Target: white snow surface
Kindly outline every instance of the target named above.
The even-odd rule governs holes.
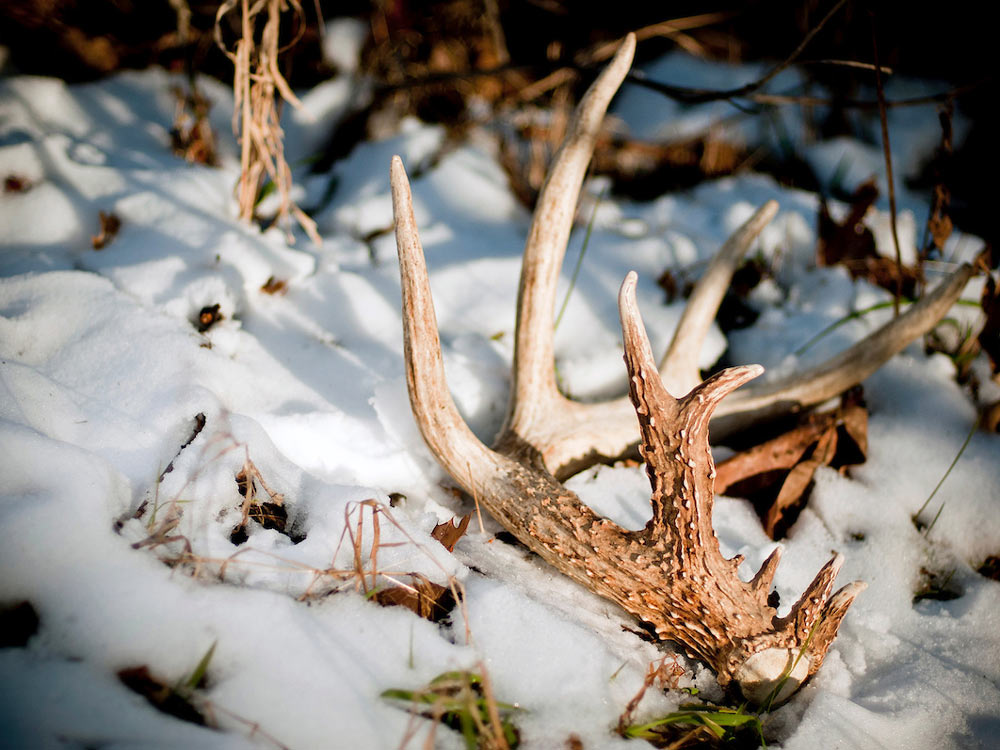
[[[169,152],[175,79],[155,69],[77,86],[33,76],[0,79],[0,172],[26,179],[31,189],[0,195],[0,606],[30,601],[41,623],[26,647],[0,650],[0,746],[16,748],[395,748],[403,745],[412,717],[379,695],[388,688],[419,688],[444,671],[487,669],[498,699],[524,708],[515,716],[525,748],[562,748],[573,733],[589,748],[642,747],[612,731],[650,663],[669,651],[638,638],[632,618],[496,535],[492,519],[475,520],[452,554],[429,536],[435,524],[474,509],[456,496],[415,429],[406,394],[388,172],[390,155],[400,153],[410,171],[452,392],[472,428],[486,441],[498,429],[505,406],[521,248],[529,222],[493,155],[473,145],[446,145],[441,129],[411,120],[389,141],[361,144],[326,175],[298,174],[300,200],[318,216],[323,245],[242,225],[235,219],[236,144],[228,129],[233,100],[221,86],[205,82],[224,164],[217,168],[189,165]],[[870,584],[851,609],[821,671],[790,703],[765,718],[774,748],[994,748],[1000,736],[1000,584],[974,572],[987,556],[1000,553],[1000,437],[977,431],[925,515],[944,509],[926,537],[910,521],[954,459],[975,419],[975,408],[943,355],[927,356],[917,342],[864,383],[871,415],[869,460],[846,475],[821,468],[811,500],[786,539],[775,585],[786,610],[835,549],[847,557],[839,582],[862,579]],[[750,173],[642,204],[605,197],[555,343],[561,383],[574,396],[590,398],[621,392],[625,381],[615,300],[628,269],[639,273],[638,299],[656,351],[666,347],[684,303],[665,304],[655,279],[666,269],[694,276],[728,234],[767,198],[782,208],[757,245],[777,275],[753,293],[761,315],[754,327],[725,336],[714,328],[702,353],[706,368],[722,356],[784,372],[840,350],[885,320],[872,315],[843,326],[796,358],[790,352],[845,313],[888,298],[884,291],[813,263],[817,198]],[[324,571],[351,569],[353,549],[344,534],[365,513],[363,553],[372,547],[370,499],[389,507],[382,519],[378,568],[462,585],[466,604],[440,626],[399,607],[381,607]],[[614,108],[622,125],[643,137],[677,137],[747,122],[726,103],[687,109],[628,86]],[[117,671],[139,665],[172,684],[186,678],[213,643],[206,685],[195,697],[224,731],[212,731],[160,713],[116,679]],[[593,468],[568,482],[592,507],[630,528],[642,528],[650,511],[642,468]],[[351,80],[349,55],[340,64],[346,75],[302,96],[308,112],[285,118],[291,155],[306,158],[364,87]],[[299,541],[251,522],[244,545],[229,540],[243,503],[234,478],[248,457],[284,501]],[[825,181],[885,180],[878,141],[796,144]],[[745,554],[744,576],[752,574],[774,547],[748,502],[720,497],[713,518],[725,555]],[[935,112],[912,108],[891,111],[898,173],[911,173],[937,142]],[[646,71],[652,77],[693,86],[729,87],[760,75],[756,67],[730,68],[672,54]],[[904,252],[911,254],[928,206],[900,186]],[[650,690],[637,715],[650,720],[691,699],[686,693]],[[924,570],[950,580],[954,600],[912,602]],[[720,700],[711,671],[681,655],[685,684]],[[100,210],[120,216],[122,230],[103,250],[91,248]],[[969,259],[982,242],[956,232],[947,259]],[[572,237],[559,290],[561,302],[584,235],[580,226]],[[169,515],[180,516],[169,544],[141,545]],[[202,307],[218,304],[224,318],[203,334],[192,325]],[[887,212],[869,217],[885,254]],[[785,133],[805,132],[790,107],[782,111]],[[461,748],[460,737],[440,727],[436,745]],[[283,295],[260,290],[270,276],[288,284]],[[774,85],[783,92],[801,81],[790,69]],[[736,129],[748,143],[769,137],[749,126]],[[355,30],[345,27],[330,39],[348,45]],[[590,207],[603,185],[587,186]],[[190,563],[169,566],[186,549]]]

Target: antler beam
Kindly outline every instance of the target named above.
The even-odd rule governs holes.
[[[788,615],[782,619],[766,602],[781,553],[777,548],[748,584],[736,572],[743,558],[723,559],[712,526],[715,469],[708,441],[711,417],[714,430],[739,428],[750,421],[813,406],[860,382],[910,341],[930,329],[957,298],[972,272],[965,266],[908,311],[854,347],[802,375],[740,390],[727,400],[723,397],[764,371],[758,366],[733,367],[701,382],[696,358],[731,277],[750,244],[778,209],[769,201],[725,243],[696,287],[668,351],[657,367],[636,306],[634,272],[625,279],[619,298],[630,396],[592,405],[571,401],[557,390],[553,366],[553,317],[557,281],[581,185],[604,113],[631,65],[636,40],[630,34],[582,101],[541,192],[525,250],[519,289],[511,397],[504,426],[492,449],[479,442],[462,419],[447,388],[426,267],[414,217],[410,189],[400,158],[392,158],[391,179],[403,298],[404,344],[411,406],[424,439],[444,469],[511,533],[560,571],[650,624],[661,637],[674,640],[714,668],[723,687],[735,683],[749,700],[783,700],[819,668],[845,613],[865,584],[856,581],[830,596],[842,559],[839,554],[821,570]],[[638,442],[652,485],[652,516],[643,531],[628,531],[595,513],[556,480],[598,460],[620,456]]]
[[[582,100],[540,193],[525,249],[518,294],[511,396],[504,425],[494,447],[529,444],[541,454],[544,465],[561,480],[595,463],[623,456],[637,445],[636,421],[627,397],[586,404],[570,400],[558,391],[553,368],[554,313],[558,278],[584,177],[606,109],[629,69],[635,45],[630,35]],[[899,317],[846,351],[806,371],[743,388],[720,406],[712,427],[716,440],[760,421],[811,408],[860,383],[913,340],[932,329],[955,302],[974,272],[966,263]],[[693,291],[668,349],[658,369],[670,393],[684,394],[701,381],[697,363],[701,347],[733,275],[750,246],[778,210],[776,201],[768,201],[724,243]],[[409,211],[410,192],[404,169],[394,160],[391,175],[396,217]],[[397,218],[397,243],[417,233],[413,222],[402,239]]]

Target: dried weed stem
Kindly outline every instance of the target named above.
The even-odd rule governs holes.
[[[293,216],[315,244],[320,244],[320,239],[314,221],[301,210],[291,198],[292,178],[283,150],[283,132],[280,126],[279,98],[301,108],[301,104],[278,69],[278,57],[284,48],[279,47],[281,13],[290,9],[301,22],[304,15],[298,0],[227,0],[219,8],[216,18],[215,33],[217,44],[234,63],[234,130],[238,135],[241,147],[241,174],[237,189],[240,219],[251,222],[266,181],[270,179],[279,194],[278,223],[286,225]],[[235,51],[230,51],[222,41],[221,20],[239,4],[241,37],[236,41]],[[257,37],[258,17],[266,13],[259,39]],[[301,32],[287,46],[296,43]]]

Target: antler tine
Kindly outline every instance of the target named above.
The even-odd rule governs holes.
[[[736,573],[742,558],[724,559],[712,525],[715,471],[708,440],[708,426],[712,413],[725,396],[764,370],[755,365],[726,369],[694,387],[689,394],[676,399],[667,392],[657,371],[635,299],[636,274],[628,274],[619,294],[626,363],[630,378],[630,396],[639,420],[641,447],[651,484],[653,516],[643,531],[632,534],[638,542],[637,562],[650,552],[670,580],[662,601],[674,611],[637,613],[653,624],[659,636],[682,642],[689,651],[713,665],[723,686],[736,682],[744,696],[759,704],[786,699],[820,666],[848,607],[865,586],[860,581],[849,585],[828,602],[833,581],[844,561],[839,554],[824,566],[785,618],[779,618],[766,599],[781,554],[778,548],[768,557],[753,580],[745,584]],[[687,615],[686,619],[677,618],[677,610]]]
[[[825,608],[822,616],[813,627],[811,640],[809,640],[811,656],[810,675],[816,672],[821,665],[826,652],[835,638],[841,623],[851,605],[859,594],[867,588],[867,583],[860,581],[855,581],[842,587],[831,597]]]
[[[778,203],[771,199],[758,209],[721,247],[696,285],[688,300],[669,347],[661,361],[659,370],[668,391],[676,395],[686,394],[701,381],[698,362],[703,343],[737,267],[754,240],[778,212]]]
[[[523,432],[541,452],[545,464],[557,478],[564,478],[598,460],[621,456],[637,443],[636,422],[628,397],[593,403],[581,403],[568,400],[556,392],[548,392],[538,414],[547,418],[538,419],[532,430]],[[679,323],[670,346],[659,367],[659,372],[668,392],[679,395],[686,393],[700,381],[697,362],[702,344],[736,268],[754,240],[777,212],[778,204],[769,200],[724,243],[696,285]]]
[[[425,441],[444,468],[471,493],[476,494],[483,489],[477,483],[494,470],[499,457],[478,440],[461,417],[448,389],[443,364],[437,324],[426,266],[413,212],[411,190],[401,158],[393,156],[390,173],[396,239],[400,266],[407,384],[412,410]]]
[[[974,271],[972,266],[964,264],[902,314],[859,342],[824,362],[809,369],[772,382],[756,383],[736,393],[722,405],[716,415],[712,430],[716,439],[779,415],[812,407],[860,383],[916,338],[930,331],[958,299]]]
[[[636,43],[634,33],[625,37],[613,59],[591,86],[578,107],[565,140],[555,157],[539,195],[525,249],[518,295],[512,390],[504,432],[525,436],[536,426],[550,418],[552,400],[562,400],[554,380],[553,321],[557,282],[573,222],[577,202],[582,184],[607,107],[630,69]]]
[[[756,365],[729,368],[698,384],[685,396],[676,399],[668,392],[658,372],[635,296],[637,274],[633,271],[626,276],[619,293],[619,305],[631,402],[638,417],[641,439],[640,449],[652,487],[653,525],[656,534],[677,534],[676,527],[695,523],[701,537],[714,537],[711,522],[715,471],[708,441],[708,424],[711,414],[726,395],[763,372],[763,368]],[[715,543],[715,554],[721,558]]]
[[[959,297],[975,269],[966,263],[901,315],[861,341],[819,365],[771,382],[753,383],[735,392],[722,402],[712,418],[712,438],[717,440],[761,422],[792,412],[808,409],[860,383],[911,342],[932,329]],[[553,415],[545,430],[537,431],[534,442],[543,455],[545,464],[556,477],[564,478],[603,457],[615,457],[627,453],[639,437],[634,416],[625,397],[604,402],[581,404],[566,400],[560,414]],[[684,388],[672,383],[669,391],[683,393]],[[671,383],[671,371],[663,375],[665,382]],[[672,362],[667,362],[668,370],[672,371]],[[699,320],[712,319],[704,314]]]

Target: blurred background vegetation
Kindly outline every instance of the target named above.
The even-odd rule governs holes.
[[[282,24],[281,72],[294,89],[304,89],[339,73],[329,54],[323,55],[325,25],[339,18],[354,18],[365,35],[358,72],[370,81],[372,94],[332,130],[326,152],[316,161],[320,169],[344,155],[361,139],[377,136],[406,114],[446,125],[456,137],[484,119],[534,109],[567,116],[576,100],[610,54],[611,45],[627,31],[640,30],[639,64],[679,47],[694,55],[722,61],[783,61],[835,9],[800,56],[799,61],[839,60],[872,63],[877,45],[878,63],[897,74],[939,81],[941,110],[952,106],[974,123],[965,138],[910,179],[911,186],[929,191],[941,185],[950,193],[950,213],[957,225],[992,242],[997,234],[991,207],[997,199],[993,169],[997,162],[993,29],[987,18],[989,5],[963,0],[944,5],[897,0],[862,2],[755,0],[728,3],[554,0],[383,0],[376,2],[345,0],[281,0],[288,17]],[[215,42],[219,3],[194,0],[6,0],[0,6],[0,43],[8,50],[3,72],[48,75],[74,82],[96,79],[126,69],[158,65],[174,71],[213,76],[231,85],[234,66]],[[748,157],[705,141],[681,144],[614,143],[594,169],[616,176],[615,189],[628,192],[626,166],[645,159],[644,175],[655,175],[657,187],[683,186],[744,167]],[[836,101],[816,123],[817,136],[857,135],[852,119],[861,87],[871,90],[873,71],[840,65],[806,65],[802,69]],[[563,136],[558,115],[539,128],[537,118],[519,126],[519,135],[539,143],[540,165],[508,153],[514,189],[526,204],[532,203],[547,156]],[[753,163],[784,182],[811,189],[817,188],[804,165],[764,159]],[[228,13],[220,19],[218,33],[224,44],[240,36],[239,13]],[[636,196],[643,194],[642,180],[632,180]]]

